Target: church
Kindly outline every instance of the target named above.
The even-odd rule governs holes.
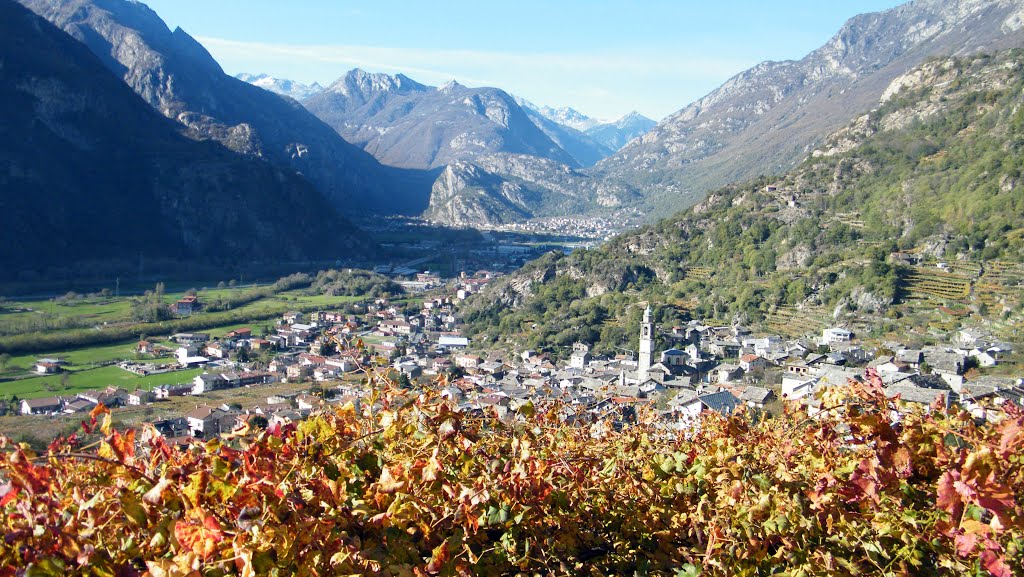
[[[660,384],[669,381],[680,381],[672,384],[677,385],[699,381],[699,374],[696,368],[689,366],[686,362],[686,352],[673,348],[662,351],[659,360],[655,363],[654,352],[655,325],[652,318],[652,310],[649,304],[644,312],[640,328],[640,336],[638,352],[637,372],[634,379],[627,379],[631,382],[642,385],[653,381]]]

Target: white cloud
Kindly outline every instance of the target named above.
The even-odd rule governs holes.
[[[497,86],[542,104],[571,105],[596,116],[616,116],[634,109],[656,116],[663,116],[685,105],[753,63],[712,57],[671,54],[661,50],[640,50],[630,53],[582,54],[574,53],[534,53],[428,49],[355,45],[300,45],[236,41],[212,37],[199,37],[200,41],[229,72],[264,72],[306,82],[331,82],[353,67],[389,73],[402,72],[423,83],[441,84],[451,79],[473,86]],[[567,102],[566,98],[580,98],[579,102]]]

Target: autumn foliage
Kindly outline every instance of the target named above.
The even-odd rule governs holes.
[[[412,395],[384,388],[374,403],[345,407],[295,426],[258,433],[243,431],[178,451],[150,431],[120,432],[109,429],[109,416],[99,412],[101,441],[94,447],[78,447],[75,439],[59,441],[39,456],[4,439],[0,487],[4,539],[0,546],[0,575],[313,575],[630,574],[691,575],[899,575],[1024,574],[1024,413],[1013,407],[998,425],[977,426],[958,410],[908,414],[892,425],[894,404],[869,385],[829,389],[821,401],[826,410],[815,419],[796,409],[772,419],[705,416],[698,433],[671,434],[642,411],[636,424],[617,431],[608,423],[564,424],[562,407],[524,406],[513,423],[460,413],[430,390]]]

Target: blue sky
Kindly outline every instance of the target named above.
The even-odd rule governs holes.
[[[144,0],[173,28],[177,25],[201,41],[228,73],[260,72],[304,82],[330,83],[355,66],[374,72],[404,73],[420,82],[437,85],[453,79],[470,86],[496,86],[541,105],[571,106],[590,116],[613,119],[635,110],[659,120],[712,90],[733,75],[763,60],[797,59],[828,41],[848,18],[860,13],[884,10],[902,3],[897,0],[856,0],[582,1],[431,1],[351,2],[343,0]]]

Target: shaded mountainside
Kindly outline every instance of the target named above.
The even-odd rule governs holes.
[[[305,179],[263,161],[238,155],[213,142],[197,142],[179,133],[184,129],[160,115],[114,75],[82,44],[11,0],[0,0],[0,142],[0,240],[3,245],[0,268],[12,276],[20,269],[58,266],[76,261],[97,261],[177,258],[209,263],[331,257],[365,245],[356,233]]]
[[[348,140],[361,146],[384,164],[410,169],[431,169],[443,167],[455,161],[470,160],[482,155],[500,152],[527,154],[575,165],[575,159],[538,128],[511,96],[496,88],[468,88],[452,81],[439,89],[422,85],[403,75],[393,76],[354,69],[321,93],[303,101],[306,107]]]
[[[345,212],[362,210],[395,211],[423,209],[426,199],[426,190],[413,194],[392,182],[396,176],[359,148],[350,144],[293,100],[287,99],[227,75],[203,47],[179,27],[172,32],[156,14],[140,2],[125,0],[21,0],[22,3],[89,47],[105,65],[162,114],[185,125],[193,138],[215,140],[237,152],[257,157],[302,173],[338,208]]]
[[[641,139],[632,142],[616,154],[597,165],[599,177],[619,179],[645,192],[651,206],[678,209],[694,205],[711,189],[762,174],[780,174],[805,158],[824,136],[846,124],[852,112],[868,110],[892,80],[932,57],[992,51],[1024,45],[1024,3],[1020,0],[918,0],[884,12],[860,15],[852,19],[825,45],[798,61],[764,62],[732,78],[710,94],[663,120]]]
[[[630,306],[645,299],[667,306],[664,320],[673,323],[684,310],[708,320],[770,324],[784,310],[799,310],[800,318],[818,314],[822,322],[845,322],[873,317],[879,326],[898,326],[900,315],[944,306],[966,309],[983,318],[1020,317],[1024,289],[1024,50],[998,54],[931,61],[893,81],[877,108],[826,138],[825,144],[796,169],[777,179],[765,178],[716,190],[702,203],[674,217],[617,238],[599,249],[549,255],[492,285],[467,305],[466,317],[481,340],[519,334],[531,346],[563,346],[578,340],[610,347],[628,345],[639,310]],[[793,327],[772,327],[783,332]]]

